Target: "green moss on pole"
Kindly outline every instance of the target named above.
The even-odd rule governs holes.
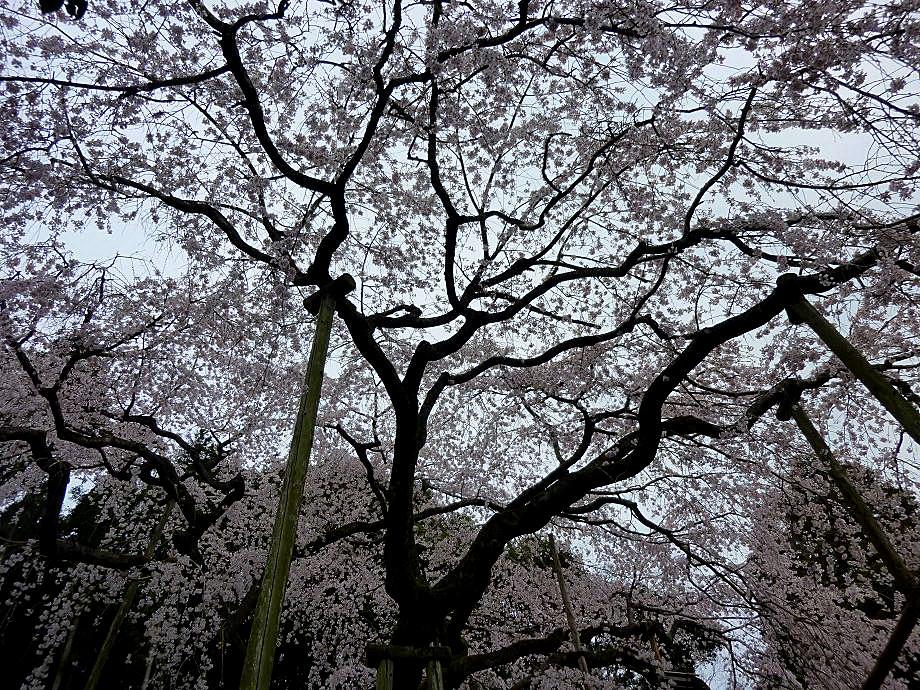
[[[274,522],[268,556],[254,615],[239,690],[267,690],[270,684],[277,641],[281,607],[287,582],[297,530],[297,525],[312,445],[336,298],[354,289],[355,281],[347,273],[305,301],[306,308],[316,315],[315,332],[282,488]]]
[[[898,392],[890,382],[812,305],[803,296],[788,307],[788,311],[794,322],[806,323],[827,346],[843,363],[855,377],[859,379],[884,407],[891,413],[904,429],[916,442],[920,444],[920,414],[914,406]]]

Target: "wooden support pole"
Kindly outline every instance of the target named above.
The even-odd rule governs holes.
[[[427,690],[444,690],[444,686],[440,661],[436,659],[433,659],[428,662],[426,667],[427,685]]]
[[[365,665],[376,669],[376,690],[394,690],[395,659],[419,663],[426,663],[426,690],[444,690],[442,671],[442,662],[448,661],[452,655],[450,648],[445,646],[417,647],[398,645],[368,644],[366,648]]]
[[[902,650],[920,619],[920,596],[915,595],[907,601],[888,642],[860,690],[879,690],[887,677],[893,669]]]
[[[74,619],[61,654],[50,690],[60,690],[65,676],[68,672],[70,667],[70,659],[73,643],[79,627],[80,621],[80,614],[77,614]]]
[[[154,661],[155,661],[155,649],[151,648],[148,652],[145,666],[145,670],[141,685],[139,690],[147,690],[149,685],[152,673]]]
[[[920,618],[920,587],[915,576],[893,548],[887,536],[802,408],[797,403],[792,406],[792,416],[818,456],[829,464],[831,478],[843,495],[848,508],[878,552],[897,585],[906,598],[906,603],[889,641],[863,685],[862,690],[875,690],[880,687],[893,668],[903,648]],[[843,363],[866,387],[916,442],[920,444],[920,413],[915,406],[902,396],[888,380],[803,296],[787,308],[792,323],[806,323]],[[787,277],[782,275],[778,283]]]
[[[394,678],[394,663],[392,659],[382,659],[378,667],[376,678],[376,690],[393,690]]]
[[[920,445],[920,412],[896,390],[894,386],[812,305],[803,296],[788,307],[790,318],[794,323],[801,322],[806,323],[827,346],[843,363],[855,377],[859,379],[884,407],[888,410],[915,441]]]
[[[879,554],[900,590],[905,593],[912,591],[915,585],[915,579],[910,570],[893,547],[887,535],[863,499],[861,494],[853,484],[818,430],[799,403],[792,405],[792,417],[817,456],[828,468],[831,479],[843,496],[844,506],[856,521]]]
[[[583,674],[587,677],[589,672],[585,658],[582,652],[582,647],[574,613],[568,593],[562,569],[557,546],[553,535],[551,533],[549,537],[553,560],[553,565],[565,611],[566,617],[573,643],[578,654],[578,665]]]
[[[915,576],[894,548],[883,528],[879,523],[821,435],[806,412],[798,402],[791,406],[792,417],[819,459],[828,466],[831,479],[842,495],[844,506],[856,521],[881,557],[898,588],[905,595],[906,603],[889,640],[863,685],[861,690],[878,690],[893,668],[912,631],[920,619],[920,589]]]
[[[121,628],[137,596],[140,584],[137,579],[131,578],[128,583],[121,602],[111,622],[102,645],[99,651],[84,688],[86,690],[95,690],[102,676],[103,671]],[[157,545],[174,506],[174,500],[169,500],[163,514],[152,532],[150,540],[144,552],[144,557],[148,560],[153,557]]]
[[[272,533],[265,569],[255,610],[241,678],[240,690],[267,690],[270,683],[278,634],[281,607],[288,578],[313,439],[336,298],[354,289],[355,281],[347,273],[305,301],[306,308],[316,315],[316,326],[297,417]]]

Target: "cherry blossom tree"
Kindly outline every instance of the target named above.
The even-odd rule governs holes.
[[[28,683],[51,685],[86,639],[72,632],[88,624],[104,637],[98,610],[131,582],[144,582],[123,635],[142,642],[134,671],[149,686],[235,687],[239,677],[226,649],[240,649],[261,570],[313,325],[302,300],[347,272],[358,290],[337,297],[330,360],[282,626],[275,681],[335,687],[372,683],[362,661],[369,644],[448,650],[441,663],[447,687],[651,687],[674,681],[735,687],[857,686],[871,673],[909,596],[873,584],[872,548],[833,493],[814,480],[826,461],[780,409],[799,399],[894,537],[909,585],[920,565],[915,538],[888,506],[913,514],[917,484],[917,441],[791,311],[805,298],[839,329],[910,406],[917,406],[919,22],[910,1],[684,2],[581,0],[216,3],[199,0],[138,4],[93,0],[78,17],[15,1],[0,12],[0,165],[3,369],[0,427],[4,586],[30,604],[43,644]],[[551,532],[560,539],[582,648],[573,646],[546,546]],[[395,688],[416,688],[425,676],[425,654],[394,658]],[[911,637],[886,682],[904,688],[920,647]],[[820,533],[830,545],[810,562],[800,551]],[[831,667],[817,657],[818,644],[849,662]],[[796,533],[791,512],[813,520]],[[801,603],[815,581],[824,593]]]

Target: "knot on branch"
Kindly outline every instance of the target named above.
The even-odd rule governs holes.
[[[328,283],[322,286],[314,293],[304,300],[304,306],[311,315],[316,316],[319,312],[321,302],[324,296],[328,296],[335,300],[342,298],[356,288],[356,282],[350,274],[345,273]]]
[[[787,421],[793,416],[793,407],[799,403],[804,387],[803,382],[796,380],[787,381],[779,393],[779,401],[776,412],[776,418],[780,421]]]
[[[800,283],[800,277],[793,273],[785,273],[778,277],[776,283],[777,289],[786,306],[786,312],[789,322],[794,325],[798,325],[804,322],[792,307],[804,298]]]

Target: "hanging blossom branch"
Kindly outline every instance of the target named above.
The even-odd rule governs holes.
[[[169,498],[176,501],[188,525],[187,529],[174,534],[174,541],[181,552],[199,558],[197,543],[201,537],[244,493],[244,482],[241,473],[226,481],[217,480],[202,456],[204,449],[184,441],[178,435],[161,429],[154,419],[146,415],[125,420],[143,425],[159,436],[177,443],[189,453],[196,475],[224,495],[221,501],[202,510],[184,484],[174,465],[165,455],[141,442],[120,436],[103,428],[81,429],[68,420],[59,394],[78,362],[104,356],[152,327],[155,321],[107,345],[87,348],[78,344],[70,353],[53,383],[47,386],[23,346],[30,337],[16,339],[8,333],[5,340],[37,394],[46,401],[54,427],[54,434],[59,440],[99,452],[108,466],[105,454],[106,449],[118,450],[142,461],[138,477],[147,484],[161,488]],[[7,427],[7,440],[27,441],[37,465],[48,473],[48,493],[41,545],[47,554],[122,568],[136,565],[136,558],[107,558],[73,545],[65,544],[58,550],[55,539],[61,507],[70,478],[71,465],[62,459],[52,459],[46,431],[16,427]],[[129,471],[125,468],[112,476],[130,478]]]

